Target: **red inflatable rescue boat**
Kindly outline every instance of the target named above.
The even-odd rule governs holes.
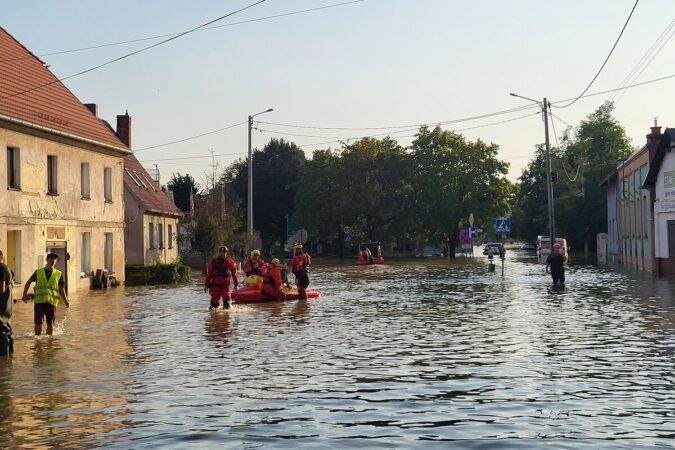
[[[232,299],[235,303],[249,303],[272,302],[277,300],[262,292],[261,288],[258,286],[244,286],[239,288],[236,292],[233,291],[231,295]],[[298,293],[297,289],[289,289],[285,291],[287,301],[292,300],[298,300]],[[321,292],[309,290],[307,293],[308,298],[313,299],[321,296]]]
[[[359,246],[358,257],[358,261],[357,259],[359,265],[384,264],[384,259],[381,253],[381,246],[379,242],[370,242],[366,243],[360,243]]]

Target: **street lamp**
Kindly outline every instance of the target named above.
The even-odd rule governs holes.
[[[545,153],[547,172],[547,187],[549,227],[551,251],[552,253],[555,242],[555,224],[554,203],[554,199],[552,181],[552,168],[550,152],[550,148],[548,124],[548,112],[550,108],[550,104],[545,97],[542,102],[526,97],[514,93],[510,93],[510,96],[517,97],[537,103],[542,109],[545,128]]]
[[[248,211],[247,230],[250,239],[253,235],[253,177],[252,144],[252,133],[253,117],[273,111],[273,107],[266,110],[249,116],[248,117],[248,193],[247,204]]]

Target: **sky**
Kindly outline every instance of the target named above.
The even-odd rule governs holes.
[[[297,143],[310,159],[314,150],[341,147],[340,142],[352,142],[361,137],[389,133],[403,145],[410,145],[415,127],[483,115],[532,104],[508,94],[512,92],[532,99],[556,102],[578,96],[591,81],[612,48],[634,4],[634,0],[305,0],[268,0],[210,25],[211,29],[197,31],[63,82],[84,103],[98,103],[100,117],[115,125],[118,113],[132,115],[132,149],[147,168],[159,167],[163,184],[175,173],[191,174],[203,187],[215,167],[218,172],[248,153],[247,117],[273,107],[274,111],[257,116],[252,138],[254,148],[262,148],[273,136]],[[24,0],[4,5],[0,25],[45,62],[58,77],[66,77],[162,41],[170,34],[187,31],[251,4],[258,0],[117,0],[113,2]],[[637,83],[675,74],[675,24],[675,0],[640,0],[613,54],[588,93],[620,88],[627,77]],[[656,118],[662,127],[675,127],[675,77],[622,91],[583,98],[567,108],[553,108],[553,124],[559,137],[568,125],[576,126],[608,98],[616,101],[615,116],[639,149]],[[541,115],[534,109],[447,124],[443,128],[500,145],[499,158],[510,163],[508,178],[515,182],[545,136]],[[165,37],[110,45],[159,36]],[[196,139],[188,138],[216,131]]]

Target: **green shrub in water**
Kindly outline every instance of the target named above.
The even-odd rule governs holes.
[[[130,286],[137,285],[172,284],[181,283],[186,283],[191,281],[191,267],[182,264],[180,257],[168,264],[162,264],[158,263],[151,266],[125,266],[125,284]]]

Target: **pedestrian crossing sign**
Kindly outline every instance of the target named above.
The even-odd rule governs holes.
[[[495,226],[497,236],[498,235],[503,235],[510,234],[511,227],[511,223],[510,219],[496,219]]]

